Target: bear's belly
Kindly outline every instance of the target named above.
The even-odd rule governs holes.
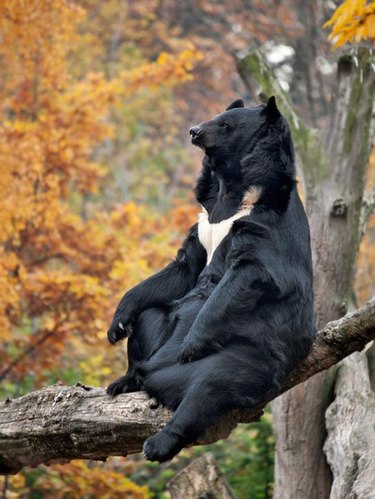
[[[206,265],[209,265],[216,250],[223,240],[229,233],[234,222],[235,221],[242,217],[250,214],[252,207],[253,206],[242,209],[232,216],[217,223],[210,223],[208,217],[208,212],[203,208],[198,217],[198,236],[200,242],[206,250],[207,254],[207,260]]]

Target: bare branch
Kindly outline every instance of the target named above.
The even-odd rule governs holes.
[[[375,188],[373,191],[364,196],[362,203],[361,216],[359,228],[360,228],[360,238],[362,238],[366,232],[368,222],[370,218],[375,211]]]
[[[24,351],[19,354],[13,361],[0,372],[0,382],[4,380],[13,370],[16,367],[22,362],[29,356],[35,352],[40,345],[41,345],[54,334],[50,331],[44,331],[42,335],[33,343],[27,346]]]
[[[24,466],[35,466],[39,464],[66,461],[79,458],[104,460],[109,456],[118,455],[123,456],[141,451],[143,443],[150,435],[161,429],[171,417],[170,411],[159,406],[143,392],[123,395],[113,398],[107,396],[103,388],[91,388],[78,384],[73,387],[57,385],[47,387],[13,400],[7,400],[0,404],[0,474],[16,473]],[[261,405],[252,409],[232,412],[210,429],[200,443],[209,443],[228,436],[237,423],[257,420],[262,415],[262,410],[268,401],[319,372],[330,367],[354,351],[362,350],[368,342],[375,338],[375,299],[363,307],[334,322],[329,323],[319,332],[311,353],[298,369],[289,376],[279,392],[273,394]]]

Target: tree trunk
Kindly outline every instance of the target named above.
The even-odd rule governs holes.
[[[212,454],[207,453],[194,461],[174,477],[168,484],[167,489],[171,495],[171,499],[236,499],[232,492]]]
[[[111,455],[124,455],[141,451],[146,438],[161,429],[172,416],[169,410],[159,407],[142,392],[120,395],[115,398],[109,397],[102,388],[93,388],[79,385],[72,387],[55,385],[28,394],[20,398],[0,403],[0,474],[16,473],[23,467],[81,458],[102,460]],[[305,380],[316,373],[326,369],[354,351],[363,349],[364,345],[375,336],[375,300],[355,312],[327,325],[318,335],[310,355],[286,380],[280,393]],[[258,420],[267,401],[248,411],[234,411],[228,414],[217,424],[209,430],[200,443],[210,443],[227,436],[238,422],[248,422]],[[278,395],[274,393],[269,399]]]
[[[329,497],[331,481],[331,473],[327,465],[322,451],[325,435],[324,410],[327,406],[330,399],[326,372],[323,372],[275,400],[272,404],[273,423],[276,438],[274,498],[280,499],[301,498],[321,499]],[[314,404],[311,393],[318,394]],[[301,462],[307,467],[303,467]],[[312,477],[317,477],[313,481]]]
[[[328,321],[336,319],[348,310],[352,300],[352,290],[356,259],[360,240],[360,224],[364,190],[364,182],[369,153],[369,134],[375,87],[374,71],[371,66],[371,52],[363,48],[354,56],[344,56],[338,61],[337,79],[326,127],[320,137],[302,124],[284,93],[280,91],[261,54],[252,54],[239,63],[239,70],[245,82],[255,78],[261,86],[262,91],[269,95],[275,93],[279,98],[280,106],[290,122],[303,173],[305,201],[311,229],[315,283],[315,303],[317,323],[320,327]],[[275,499],[307,497],[311,499],[329,498],[332,478],[322,450],[326,434],[324,415],[330,401],[335,372],[320,374],[285,394],[273,404],[276,439]]]
[[[333,481],[330,498],[335,499],[373,499],[375,492],[375,395],[371,388],[369,376],[367,357],[364,352],[358,352],[347,358],[339,367],[335,387],[336,398],[326,412],[326,424],[328,435],[324,446],[324,450],[333,473]]]

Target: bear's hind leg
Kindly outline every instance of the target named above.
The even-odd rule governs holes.
[[[161,374],[166,373],[165,379],[174,380],[169,384],[180,389],[185,382],[185,391],[172,419],[160,432],[146,440],[144,447],[144,453],[147,459],[161,462],[171,459],[185,446],[193,443],[205,433],[208,428],[218,421],[220,417],[235,407],[253,406],[263,399],[265,395],[274,389],[280,367],[279,363],[270,357],[264,356],[259,356],[259,347],[244,347],[241,341],[236,344],[229,345],[222,351],[192,363],[173,366],[155,374],[155,383],[154,392],[158,395],[157,390],[163,391],[161,400],[166,402],[168,393],[165,384],[161,383]],[[145,384],[147,391],[149,381]],[[171,404],[165,403],[171,408]]]
[[[190,389],[180,404],[170,422],[159,432],[155,435],[147,439],[143,448],[143,452],[146,459],[153,461],[163,462],[172,459],[183,447],[194,442],[229,409],[228,404],[228,398],[221,388],[221,393],[219,388],[207,383],[206,386],[201,385],[196,385]]]

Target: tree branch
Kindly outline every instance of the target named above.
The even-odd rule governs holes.
[[[57,385],[47,387],[13,400],[8,399],[0,404],[0,474],[17,473],[24,466],[35,466],[43,463],[47,464],[81,458],[87,459],[104,460],[109,456],[118,455],[123,456],[141,451],[143,442],[146,438],[160,429],[171,418],[171,412],[159,406],[143,392],[123,395],[113,398],[107,396],[103,388],[92,388],[78,384],[73,387]],[[257,420],[262,415],[262,410],[268,401],[319,372],[330,367],[354,351],[362,350],[368,342],[375,338],[375,299],[361,308],[336,321],[329,323],[319,332],[311,353],[298,369],[288,377],[280,391],[271,395],[260,405],[252,409],[232,412],[210,429],[200,443],[209,443],[228,436],[237,423]]]

